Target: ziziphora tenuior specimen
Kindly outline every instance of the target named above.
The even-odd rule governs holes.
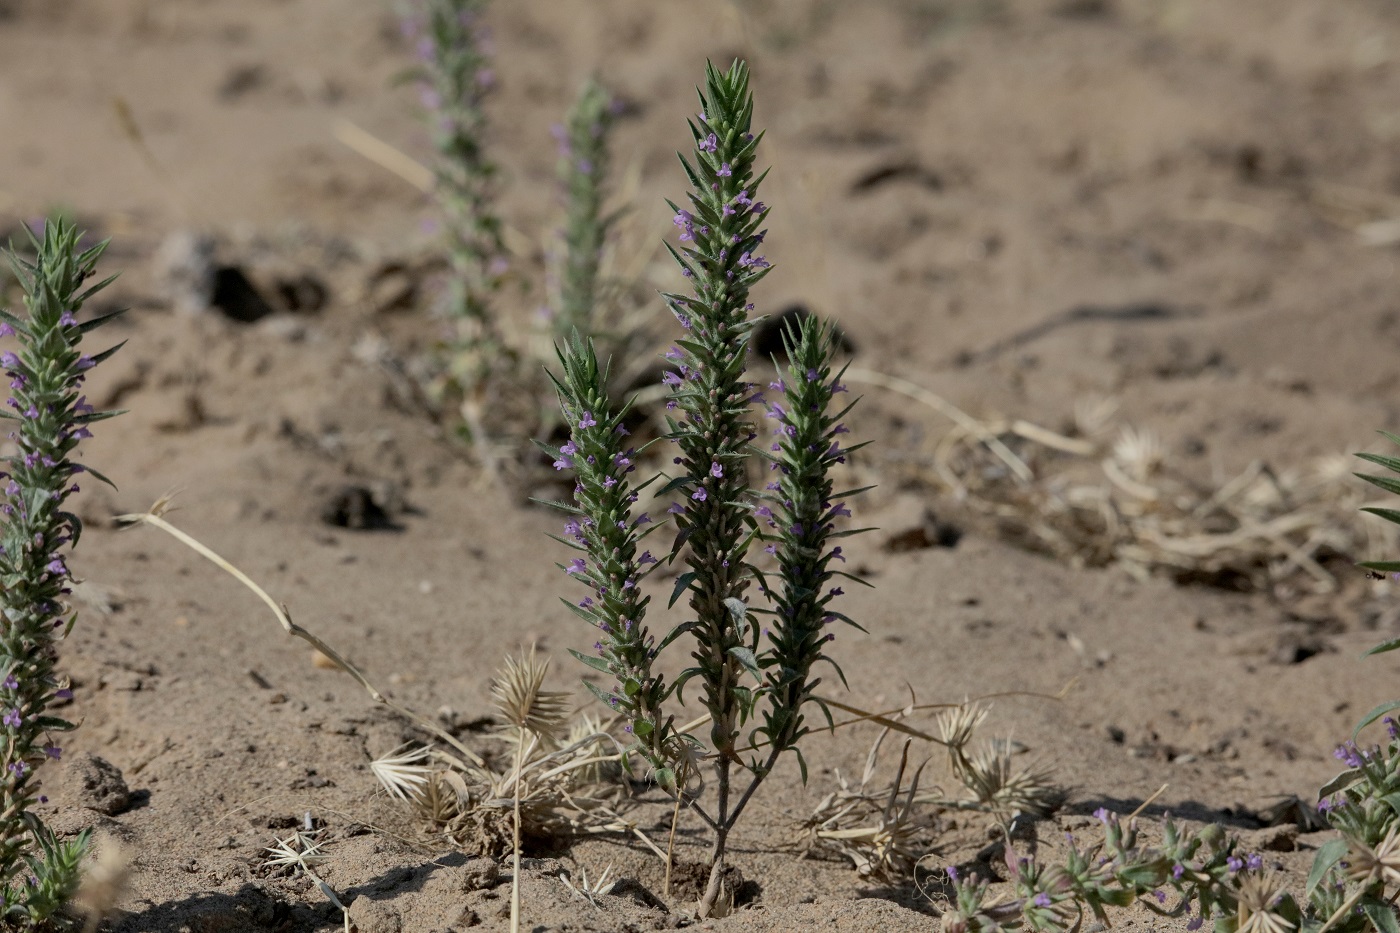
[[[556,538],[583,554],[560,568],[593,591],[576,604],[565,600],[572,610],[600,632],[592,655],[572,652],[584,663],[616,680],[609,692],[584,683],[597,696],[627,719],[626,730],[634,737],[637,750],[655,770],[662,785],[674,786],[672,767],[675,737],[670,722],[661,720],[661,704],[669,690],[663,678],[650,672],[657,648],[643,621],[650,597],[642,594],[640,584],[658,562],[647,549],[639,551],[640,543],[658,527],[645,512],[634,517],[631,510],[641,488],[633,489],[627,477],[635,471],[636,451],[626,443],[625,407],[614,407],[606,393],[607,371],[600,368],[592,346],[576,334],[559,352],[562,375],[553,378],[572,437],[554,453],[556,470],[572,469],[576,475],[575,506],[560,506],[574,516],[564,525],[565,538]]]
[[[422,97],[438,158],[435,168],[437,196],[444,216],[450,267],[447,313],[453,324],[451,376],[468,390],[491,369],[494,355],[504,352],[490,302],[502,283],[506,266],[501,222],[494,212],[496,167],[484,148],[488,125],[483,103],[496,82],[487,53],[487,36],[482,20],[488,0],[417,0],[403,20],[405,34],[416,41]]]
[[[812,321],[788,336],[794,380],[770,412],[779,422],[780,441],[769,461],[781,477],[764,492],[750,488],[748,474],[757,435],[749,411],[762,398],[744,376],[751,330],[749,290],[771,267],[759,254],[766,207],[755,199],[761,179],[752,172],[758,138],[751,131],[753,109],[746,64],[737,61],[726,73],[708,65],[698,122],[691,122],[695,152],[681,160],[692,186],[687,210],[671,205],[682,246],[671,250],[695,294],[663,296],[685,333],[665,356],[677,366],[663,377],[672,390],[669,439],[678,445],[682,473],[663,487],[684,497],[669,509],[679,530],[669,558],[682,558],[689,567],[676,581],[671,603],[687,592],[691,618],[671,630],[654,648],[640,624],[645,598],[634,594],[642,575],[629,563],[639,536],[627,510],[632,494],[618,489],[609,464],[631,466],[634,456],[617,434],[620,417],[607,403],[601,370],[577,340],[560,356],[566,370],[559,393],[574,436],[556,453],[556,468],[579,470],[575,509],[582,518],[565,529],[588,554],[563,568],[608,598],[601,607],[589,596],[576,610],[606,633],[587,663],[619,680],[611,692],[597,691],[603,700],[628,715],[637,751],[651,763],[658,783],[681,798],[715,833],[709,881],[698,910],[707,916],[721,899],[725,849],[729,834],[757,788],[781,755],[806,734],[800,709],[812,696],[811,668],[833,636],[822,628],[840,617],[827,606],[840,589],[826,590],[832,561],[844,560],[839,547],[829,547],[836,517],[849,514],[842,502],[834,503],[828,471],[845,457],[836,437],[847,429],[826,411],[833,395],[843,389],[831,371],[835,347],[829,331]],[[714,760],[717,800],[710,811],[687,790],[704,749],[695,738],[677,733],[660,705],[691,678],[699,678],[711,723],[709,757]],[[748,561],[750,546],[767,539],[779,565],[780,591],[771,595],[779,621],[766,637],[744,596],[757,571]],[[693,637],[693,664],[669,686],[650,670],[660,650],[687,633]],[[740,742],[740,728],[765,696],[770,709],[748,745]],[[733,794],[731,774],[735,764],[751,773],[743,793]],[[772,534],[762,531],[759,520],[774,521]]]
[[[614,218],[603,215],[604,186],[609,164],[608,136],[615,114],[614,101],[606,89],[591,78],[583,88],[564,125],[556,128],[560,146],[559,176],[567,198],[567,214],[564,235],[565,254],[560,282],[560,305],[554,317],[555,332],[563,338],[576,330],[588,337],[595,337],[599,269],[606,236]]]
[[[53,917],[75,891],[88,834],[60,843],[30,809],[42,797],[36,769],[62,752],[54,736],[75,726],[45,712],[55,701],[71,698],[71,691],[55,672],[57,645],[74,623],[61,599],[72,591],[64,548],[76,545],[82,526],[77,516],[63,509],[68,496],[78,491],[77,474],[88,473],[105,482],[104,476],[71,460],[79,441],[90,436],[88,426],[118,413],[95,411],[80,392],[88,370],[114,353],[120,345],[86,356],[79,347],[85,334],[122,313],[114,312],[80,323],[76,316],[83,303],[112,280],[85,286],[106,243],[82,251],[78,230],[63,221],[46,223],[41,241],[30,234],[37,256],[32,262],[9,255],[24,289],[27,321],[0,310],[0,335],[18,338],[19,350],[0,353],[0,363],[10,380],[9,410],[0,414],[17,425],[9,436],[19,450],[9,458],[0,510],[4,517],[0,565],[0,802],[0,888],[6,919],[31,926]]]
[[[855,402],[829,414],[835,396],[848,390],[831,371],[836,339],[832,328],[809,316],[783,336],[790,364],[788,376],[769,386],[783,394],[783,401],[773,403],[767,413],[776,423],[772,469],[778,476],[765,487],[769,503],[755,509],[774,539],[764,549],[778,558],[780,589],[775,593],[764,591],[774,601],[771,657],[762,662],[769,705],[762,730],[771,744],[770,763],[789,748],[796,752],[805,780],[806,766],[796,745],[808,731],[801,709],[808,700],[822,703],[812,695],[821,679],[811,676],[816,663],[827,660],[840,675],[840,667],[824,653],[824,647],[836,637],[829,627],[838,620],[860,628],[854,621],[828,606],[844,590],[826,585],[837,576],[867,586],[866,582],[834,568],[835,562],[846,562],[842,547],[831,541],[855,534],[860,530],[835,530],[834,519],[851,515],[844,498],[862,493],[865,488],[834,492],[830,472],[863,444],[842,448],[840,436],[850,431],[842,421]]]

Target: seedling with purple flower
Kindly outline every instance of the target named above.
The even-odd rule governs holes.
[[[72,693],[56,672],[57,646],[75,621],[62,599],[71,592],[65,548],[75,546],[82,530],[80,520],[63,506],[78,489],[77,476],[84,471],[105,482],[105,478],[71,459],[80,439],[91,437],[88,426],[118,412],[96,412],[81,392],[87,371],[110,356],[120,345],[90,356],[80,346],[84,335],[122,313],[114,312],[79,324],[77,315],[83,303],[112,280],[86,285],[106,244],[80,249],[80,233],[67,221],[46,223],[41,239],[29,234],[36,255],[31,262],[9,253],[25,295],[26,319],[0,311],[0,335],[19,339],[19,351],[0,354],[12,394],[0,416],[13,423],[17,453],[9,457],[0,509],[5,521],[0,538],[0,743],[0,892],[5,920],[31,928],[53,918],[77,889],[79,862],[87,846],[88,834],[61,843],[30,809],[43,799],[37,771],[45,762],[61,755],[56,735],[75,726],[46,712],[55,701],[70,698]]]
[[[759,136],[751,131],[753,104],[743,61],[724,72],[708,66],[699,119],[691,123],[695,152],[680,159],[692,186],[686,210],[671,204],[682,245],[670,250],[695,292],[663,296],[684,333],[666,356],[677,368],[663,380],[672,388],[668,439],[677,446],[682,473],[661,489],[680,498],[669,510],[679,531],[667,559],[685,561],[670,603],[688,593],[690,617],[655,644],[642,623],[648,598],[637,595],[650,553],[636,553],[646,533],[630,510],[636,496],[625,483],[636,455],[625,445],[622,407],[613,405],[591,346],[576,338],[560,354],[564,373],[556,382],[572,438],[556,452],[556,469],[574,469],[578,478],[566,542],[586,555],[560,567],[594,591],[572,608],[602,634],[584,663],[616,679],[611,689],[593,692],[628,719],[634,751],[648,762],[658,783],[691,808],[714,834],[709,881],[698,911],[706,917],[721,903],[727,838],[755,792],[780,758],[808,732],[802,712],[819,681],[811,672],[834,637],[827,626],[848,619],[829,608],[840,589],[828,587],[843,556],[832,540],[850,532],[835,532],[834,519],[850,514],[828,476],[851,449],[840,446],[845,410],[829,415],[833,395],[845,390],[831,364],[835,349],[830,330],[810,320],[786,336],[792,373],[777,387],[784,397],[768,410],[779,426],[772,454],[757,450],[750,406],[762,400],[744,374],[751,331],[749,291],[771,267],[759,254],[767,208],[756,198],[763,177],[753,174]],[[698,679],[711,728],[708,747],[677,729],[662,705],[690,679]],[[686,634],[693,638],[692,665],[670,684],[651,669],[660,651]],[[708,808],[687,790],[702,757],[713,761],[717,800]],[[754,542],[765,543],[778,564],[773,589],[748,558]],[[749,472],[753,460],[765,460],[778,478],[762,490],[750,487]],[[744,597],[755,580],[774,608],[756,609]],[[743,742],[740,729],[763,704],[763,722]],[[741,790],[732,779],[736,765],[750,776]],[[759,612],[776,617],[769,630],[759,625]]]

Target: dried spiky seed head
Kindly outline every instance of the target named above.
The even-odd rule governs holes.
[[[391,797],[407,802],[417,798],[426,788],[430,780],[431,768],[423,763],[430,754],[430,748],[422,747],[405,752],[406,744],[372,761],[370,767],[373,774]]]
[[[1294,924],[1274,911],[1285,892],[1279,878],[1264,873],[1251,871],[1241,874],[1238,879],[1237,933],[1287,933],[1295,928]]]
[[[1133,479],[1142,482],[1146,480],[1160,468],[1164,453],[1161,443],[1157,436],[1147,429],[1136,429],[1130,426],[1124,426],[1114,444],[1112,452],[1113,457]]]
[[[990,713],[990,706],[965,701],[956,707],[943,712],[938,716],[937,721],[943,741],[950,748],[961,749],[970,742],[973,734]]]
[[[567,721],[570,694],[565,692],[547,691],[542,687],[549,668],[549,659],[539,661],[535,649],[533,645],[528,654],[519,658],[507,657],[492,689],[497,707],[508,722],[545,740],[553,742],[558,740]]]

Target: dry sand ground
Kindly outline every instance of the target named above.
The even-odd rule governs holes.
[[[120,813],[99,815],[74,766],[55,778],[53,822],[68,831],[94,824],[133,855],[131,883],[112,931],[332,930],[339,917],[309,884],[260,871],[259,850],[308,810],[326,825],[333,855],[324,872],[366,932],[504,928],[505,887],[486,887],[442,844],[413,848],[364,825],[412,830],[374,787],[366,762],[410,734],[340,674],[314,666],[247,591],[156,531],[118,533],[103,519],[181,487],[180,523],[247,570],[408,705],[489,717],[489,679],[504,654],[534,640],[556,658],[555,687],[577,682],[565,650],[592,640],[555,599],[567,586],[552,564],[555,517],[502,492],[419,418],[403,411],[385,374],[350,351],[369,332],[401,342],[428,332],[359,298],[380,258],[418,254],[432,207],[418,191],[334,141],[333,121],[344,117],[421,159],[429,157],[410,89],[390,82],[411,60],[386,3],[0,0],[0,219],[10,226],[60,204],[114,242],[104,270],[125,272],[111,296],[135,309],[115,335],[130,343],[95,379],[95,398],[131,411],[99,432],[85,455],[121,488],[86,491],[77,573],[109,595],[110,613],[87,608],[65,650],[82,725],[65,757],[101,756],[122,772],[132,796]],[[771,175],[773,273],[756,297],[764,311],[799,301],[840,321],[857,346],[856,365],[915,380],[975,414],[999,412],[1059,428],[1083,396],[1115,395],[1127,420],[1159,432],[1175,467],[1218,482],[1259,457],[1279,468],[1373,444],[1372,429],[1400,424],[1394,396],[1400,332],[1395,247],[1365,244],[1357,227],[1400,214],[1400,8],[1382,0],[1031,0],[682,2],[501,0],[491,13],[501,91],[493,100],[494,150],[504,169],[503,212],[528,246],[557,223],[550,127],[594,68],[632,104],[618,134],[617,164],[639,172],[635,226],[652,244],[670,229],[662,199],[684,190],[675,156],[705,58],[750,57]],[[1335,770],[1330,751],[1365,709],[1396,694],[1396,659],[1357,660],[1379,637],[1370,586],[1341,560],[1339,595],[1298,603],[1069,566],[1013,548],[974,522],[956,546],[889,553],[881,544],[922,513],[958,514],[919,462],[948,422],[903,397],[869,389],[857,435],[875,442],[860,467],[880,482],[858,517],[883,529],[848,548],[876,589],[850,595],[847,610],[870,630],[838,641],[853,703],[875,706],[987,693],[1075,688],[1063,701],[999,700],[987,732],[1016,737],[1074,792],[1061,815],[1030,830],[1052,849],[1066,830],[1091,839],[1095,807],[1130,810],[1168,782],[1149,812],[1226,822],[1260,845],[1260,813],[1278,795],[1309,796]],[[910,882],[870,883],[839,861],[798,858],[795,824],[843,773],[858,770],[874,732],[857,728],[810,740],[807,790],[790,763],[763,789],[731,856],[758,891],[753,908],[706,927],[729,930],[933,930],[934,910]],[[245,325],[175,312],[152,259],[168,233],[193,229],[221,234],[227,256],[267,275],[311,273],[330,289],[321,311]],[[595,875],[610,863],[633,883],[595,909],[574,897],[541,861],[525,875],[526,930],[614,930],[665,927],[659,862],[625,839],[599,839],[539,854]],[[321,522],[323,496],[345,481],[399,483],[408,506],[397,532],[346,531]],[[959,819],[942,834],[935,864],[970,863],[988,842],[983,821]],[[1320,837],[1305,835],[1268,858],[1296,873]],[[1153,313],[1105,315],[1032,330],[1078,307]],[[658,252],[644,274],[649,289],[677,282]],[[124,131],[113,101],[123,101],[143,133],[145,152]],[[528,321],[541,296],[507,298],[505,314]],[[703,834],[685,826],[681,857],[702,860]],[[653,802],[639,812],[657,836],[670,811]],[[1130,911],[1122,928],[1174,928]],[[539,258],[525,251],[517,268],[538,281]],[[937,754],[928,774],[950,786]]]

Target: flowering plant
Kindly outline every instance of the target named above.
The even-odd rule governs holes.
[[[639,592],[656,559],[638,546],[655,528],[647,514],[631,515],[638,493],[627,485],[637,452],[625,444],[624,407],[613,405],[592,347],[577,337],[559,353],[563,372],[555,381],[572,438],[553,453],[557,470],[573,469],[578,479],[564,542],[582,553],[561,569],[593,591],[572,609],[601,632],[594,655],[578,655],[587,665],[616,679],[611,689],[589,688],[627,718],[635,752],[648,762],[657,782],[697,814],[715,835],[708,884],[698,912],[708,916],[721,901],[727,838],[754,793],[782,755],[807,733],[802,710],[819,682],[811,673],[834,635],[824,630],[832,621],[851,621],[828,606],[841,590],[826,587],[843,557],[834,521],[850,513],[832,490],[830,471],[846,457],[838,436],[848,431],[828,409],[835,394],[845,391],[832,364],[835,348],[831,330],[810,319],[786,334],[790,372],[771,385],[782,397],[767,409],[777,428],[770,452],[757,450],[750,407],[768,402],[745,377],[751,329],[749,289],[766,275],[771,265],[758,254],[767,207],[755,198],[762,180],[752,168],[760,137],[751,132],[753,109],[747,65],[737,61],[724,73],[708,65],[699,120],[690,122],[695,152],[680,159],[692,186],[686,210],[671,204],[683,246],[670,250],[695,293],[663,296],[684,333],[666,356],[676,366],[663,379],[672,389],[668,439],[677,446],[680,471],[659,492],[681,496],[669,509],[678,530],[666,562],[684,561],[670,604],[688,594],[689,617],[656,642],[642,621],[649,598]],[[710,724],[709,746],[677,728],[662,705],[692,679],[699,681]],[[661,650],[688,634],[695,663],[669,684],[651,668]],[[717,799],[711,809],[700,803],[696,781],[702,758],[713,762]],[[756,542],[777,561],[772,582],[748,557]],[[762,459],[778,477],[759,490],[750,485],[750,467]],[[745,741],[740,731],[762,702],[766,712]],[[751,606],[746,593],[754,582],[772,608]],[[742,791],[732,782],[735,766],[750,774]],[[761,627],[760,614],[774,617],[772,627]]]
[[[1335,756],[1348,768],[1321,788],[1318,811],[1338,836],[1319,847],[1306,883],[1303,906],[1284,890],[1278,878],[1265,869],[1260,855],[1240,855],[1219,825],[1209,825],[1193,836],[1185,835],[1167,818],[1161,847],[1138,847],[1135,822],[1123,823],[1103,809],[1096,814],[1106,824],[1102,854],[1072,850],[1065,863],[1041,867],[1032,859],[1010,859],[1017,892],[1016,899],[988,905],[986,881],[962,877],[949,868],[955,899],[943,919],[944,933],[988,933],[1025,927],[1039,931],[1061,931],[1077,927],[1086,908],[1103,922],[1105,906],[1123,906],[1137,900],[1158,914],[1182,915],[1199,905],[1187,929],[1198,929],[1212,917],[1216,933],[1363,933],[1368,930],[1400,933],[1395,901],[1400,895],[1400,724],[1386,714],[1400,708],[1399,700],[1382,703],[1361,719],[1350,741],[1336,748]],[[1385,746],[1360,747],[1354,742],[1361,729],[1382,718],[1390,738]],[[1400,458],[1362,452],[1360,457],[1400,475]],[[1362,479],[1389,492],[1400,493],[1400,481],[1386,476],[1357,474]],[[1400,572],[1400,561],[1372,561],[1359,566],[1377,573]],[[1400,524],[1400,510],[1366,506],[1363,510]],[[1400,639],[1392,639],[1368,651],[1369,655],[1400,649]],[[1400,444],[1400,436],[1385,433],[1390,440]],[[1170,900],[1164,889],[1176,892]]]
[[[560,148],[559,177],[567,198],[567,215],[563,232],[564,254],[559,284],[559,305],[553,318],[556,333],[565,336],[575,330],[592,337],[596,328],[600,264],[605,241],[617,215],[604,215],[603,206],[609,158],[609,135],[616,113],[615,101],[605,88],[595,80],[589,79],[568,115],[566,124],[554,127]]]
[[[45,921],[64,905],[76,888],[79,862],[88,843],[85,833],[70,842],[59,842],[30,809],[44,799],[36,772],[43,763],[62,754],[54,736],[75,726],[46,712],[50,706],[73,695],[55,672],[58,642],[69,632],[75,619],[62,602],[72,580],[63,549],[77,544],[83,526],[77,516],[63,508],[68,497],[80,489],[74,478],[84,471],[105,482],[104,476],[71,460],[79,441],[91,436],[87,426],[119,412],[96,412],[80,392],[88,370],[116,352],[121,344],[89,357],[79,348],[84,335],[122,313],[117,311],[80,323],[76,316],[83,303],[112,280],[85,286],[106,243],[80,251],[80,234],[69,222],[47,223],[41,240],[29,234],[38,256],[31,263],[9,254],[25,293],[26,320],[0,310],[0,335],[19,339],[19,350],[0,354],[13,393],[2,416],[16,424],[10,436],[19,450],[9,457],[0,509],[5,521],[0,537],[0,786],[0,894],[5,918],[30,927]]]
[[[415,41],[420,67],[415,73],[437,153],[435,193],[444,217],[450,269],[447,311],[454,328],[452,377],[462,387],[471,388],[488,370],[493,356],[504,351],[491,309],[491,296],[501,287],[505,265],[502,225],[493,208],[497,169],[486,150],[487,118],[483,104],[496,83],[488,52],[488,37],[482,19],[488,0],[415,0],[402,21],[405,36]]]

